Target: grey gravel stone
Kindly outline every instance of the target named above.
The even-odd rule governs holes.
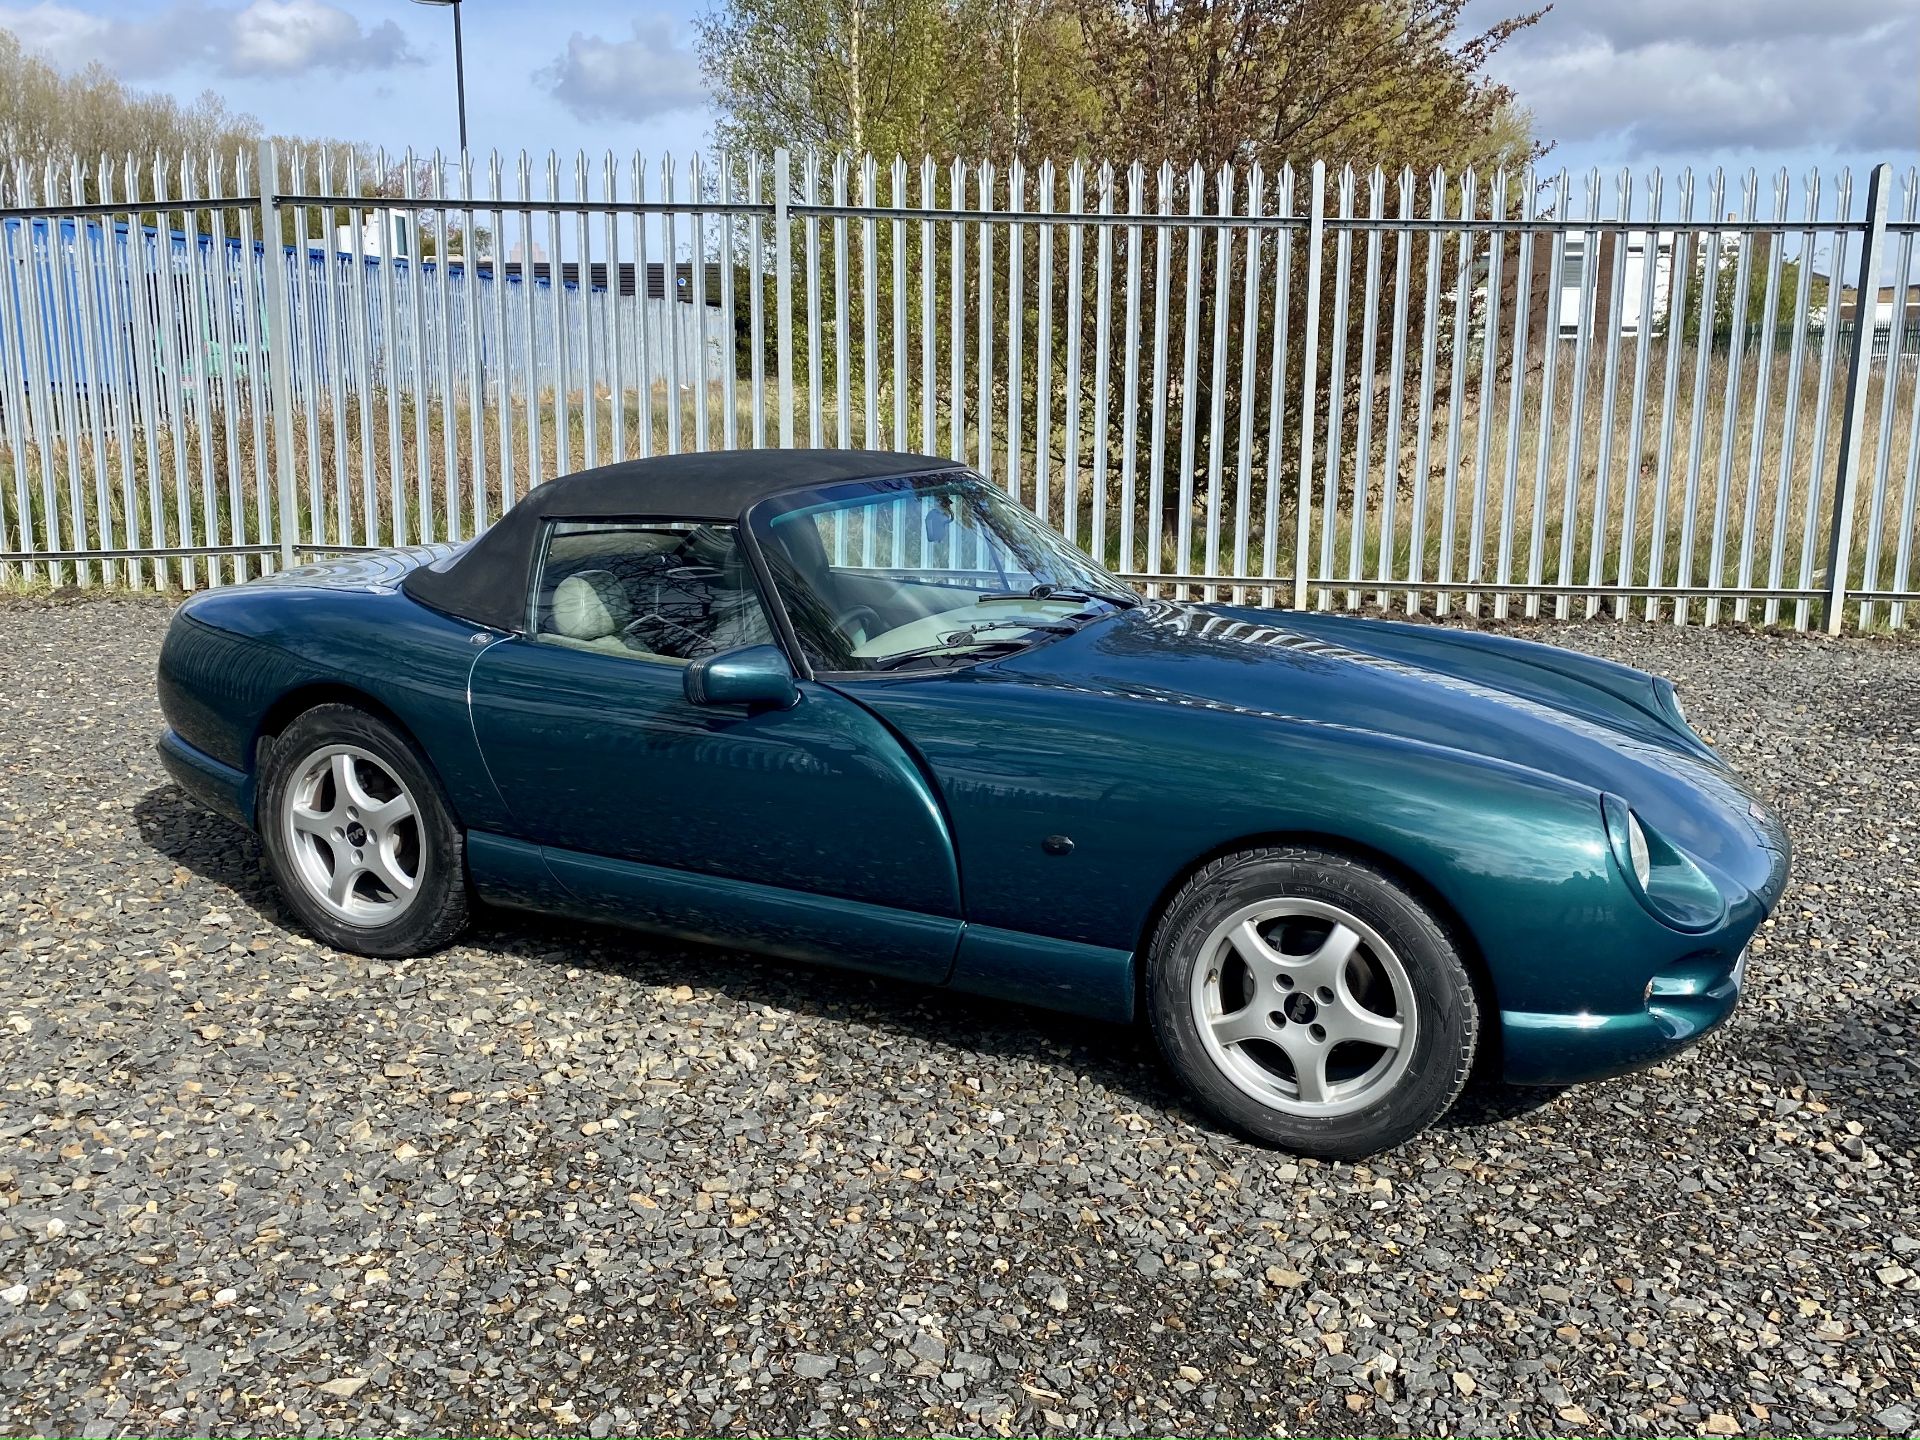
[[[590,927],[482,912],[463,944],[428,959],[381,964],[327,950],[288,926],[247,834],[191,806],[157,766],[152,672],[165,603],[90,599],[0,602],[0,1425],[5,1433],[1115,1433],[1909,1433],[1920,1401],[1920,1176],[1920,645],[1603,623],[1523,631],[1671,675],[1696,722],[1784,814],[1800,849],[1790,893],[1753,946],[1748,999],[1720,1034],[1652,1071],[1555,1095],[1476,1085],[1429,1135],[1364,1165],[1305,1163],[1245,1145],[1182,1100],[1139,1032]]]

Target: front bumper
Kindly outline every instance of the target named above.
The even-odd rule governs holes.
[[[252,828],[255,806],[254,777],[199,751],[170,729],[164,732],[156,747],[162,762],[170,777],[200,804],[248,828]]]
[[[1643,1008],[1631,1013],[1615,1015],[1501,1012],[1503,1077],[1511,1083],[1530,1085],[1570,1085],[1630,1072],[1685,1050],[1728,1019],[1740,998],[1747,965],[1747,949],[1743,947],[1729,959],[1724,952],[1705,951],[1690,955],[1651,979]]]
[[[1738,1003],[1745,980],[1750,943],[1784,895],[1793,859],[1792,845],[1776,817],[1750,801],[1750,813],[1761,830],[1762,842],[1749,854],[1742,883],[1726,878],[1727,910],[1721,927],[1691,936],[1662,926],[1645,969],[1622,957],[1622,980],[1629,978],[1631,1002],[1587,1009],[1538,1012],[1500,1010],[1500,1074],[1511,1083],[1531,1085],[1571,1085],[1631,1072],[1682,1052],[1725,1022]]]

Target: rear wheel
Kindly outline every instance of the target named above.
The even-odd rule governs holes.
[[[1176,895],[1156,928],[1148,959],[1149,1008],[1156,1036],[1173,1069],[1210,1112],[1255,1138],[1309,1155],[1353,1160],[1400,1143],[1432,1124],[1454,1100],[1472,1067],[1479,1016],[1472,986],[1455,944],[1430,910],[1385,874],[1344,855],[1312,849],[1275,847],[1232,854],[1203,868]]]
[[[462,837],[437,783],[410,743],[387,723],[353,706],[327,703],[301,714],[278,738],[268,752],[260,801],[260,828],[271,868],[284,898],[309,930],[337,948],[380,957],[418,955],[445,945],[465,926],[468,910]]]

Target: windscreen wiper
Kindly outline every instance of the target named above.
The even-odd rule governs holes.
[[[959,645],[938,644],[905,651],[875,662],[872,668],[876,670],[892,670],[910,661],[938,656],[957,656],[965,651],[1018,650],[1027,642],[1010,639],[964,642]]]
[[[946,654],[963,649],[1022,648],[1029,642],[1024,638],[984,639],[980,637],[987,632],[1018,627],[1024,631],[1066,635],[1075,633],[1078,627],[1063,623],[1030,623],[1017,621],[986,623],[949,632],[939,643],[896,653],[877,660],[873,668],[883,670],[895,668],[906,661],[935,655]]]
[[[1139,598],[1130,594],[1122,595],[1103,591],[1099,592],[1073,587],[1060,587],[1042,583],[1025,592],[1008,592],[983,595],[975,602],[979,604],[1025,600],[1051,600],[1101,601],[1125,608],[1131,608],[1140,603]]]

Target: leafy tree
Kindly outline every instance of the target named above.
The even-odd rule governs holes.
[[[155,155],[231,156],[255,143],[261,130],[253,116],[232,113],[218,96],[209,91],[187,106],[166,95],[131,90],[98,63],[69,76],[25,50],[13,33],[0,29],[0,137],[9,160],[21,164],[35,177],[50,164],[63,176],[75,159],[91,169],[103,154],[117,164],[130,155],[148,167]]]
[[[718,0],[698,22],[702,59],[720,109],[722,141],[761,153],[778,145],[860,153],[1019,155],[1029,161],[1111,155],[1207,166],[1309,159],[1427,168],[1525,159],[1532,152],[1527,119],[1484,70],[1494,52],[1544,11],[1504,19],[1479,34],[1460,35],[1465,0]]]
[[[700,25],[701,53],[721,111],[720,139],[762,154],[777,146],[884,157],[894,154],[987,157],[999,163],[1004,197],[1007,160],[1026,162],[1030,205],[1039,161],[1145,160],[1149,208],[1159,202],[1156,175],[1163,160],[1174,169],[1172,210],[1186,210],[1189,167],[1202,166],[1209,210],[1221,166],[1234,166],[1238,204],[1251,164],[1263,165],[1271,188],[1288,162],[1300,173],[1313,160],[1416,171],[1422,210],[1431,170],[1521,164],[1537,154],[1528,117],[1486,72],[1491,56],[1543,12],[1520,13],[1480,31],[1463,30],[1464,0],[717,0]],[[1199,293],[1197,331],[1211,337],[1217,308],[1226,306],[1230,353],[1240,354],[1245,241],[1237,237],[1226,290],[1216,292],[1213,235],[1175,233],[1169,279],[1175,362],[1187,317],[1183,274],[1196,249],[1207,278]],[[1138,267],[1144,312],[1154,314],[1158,237],[1147,226],[1135,258],[1129,231],[1109,232],[1114,276]],[[1015,383],[1032,417],[1039,388],[1067,382],[1057,338],[1049,377],[1030,368],[1014,381],[996,376],[996,393],[961,398],[971,412],[1006,409]],[[879,335],[849,324],[853,353],[840,360],[861,374],[869,347],[884,355],[891,343],[890,241],[881,236]],[[958,302],[937,267],[936,354],[946,357],[954,313],[978,315],[978,269],[970,257]],[[1097,290],[1088,286],[1081,318],[1082,457],[1093,410]],[[1293,245],[1288,324],[1296,338],[1305,330],[1307,246]],[[1126,355],[1114,293],[1107,391],[1117,427]],[[1142,435],[1156,403],[1184,408],[1178,383],[1159,376],[1136,397]],[[922,237],[909,227],[905,313],[918,314]],[[1190,388],[1202,430],[1214,402],[1215,369],[1203,363]],[[1024,252],[1029,327],[1041,303],[1058,303],[1039,287],[1035,244]],[[839,283],[831,245],[820,255],[824,326]],[[1364,322],[1357,294],[1347,317],[1349,364],[1361,357]],[[1255,472],[1263,474],[1270,411],[1261,403],[1254,412]],[[1266,357],[1278,315],[1268,304],[1256,315],[1255,353]],[[1239,412],[1240,367],[1218,377],[1227,414]],[[1297,381],[1283,399],[1283,437],[1299,435]],[[1427,246],[1415,243],[1409,258],[1412,293],[1424,286]],[[1450,312],[1440,325],[1439,365],[1450,367],[1454,344]],[[1007,297],[1008,246],[996,253],[995,298]],[[1388,247],[1380,293],[1393,292],[1397,254]],[[1328,246],[1322,305],[1332,293],[1333,245]],[[852,254],[848,290],[859,294],[861,257]],[[1345,386],[1339,402],[1352,414],[1360,386]],[[1087,204],[1097,203],[1098,165],[1088,172]],[[1291,470],[1292,447],[1282,439],[1280,474]],[[956,202],[969,208],[977,198],[977,178]],[[1335,386],[1319,387],[1322,424]],[[1067,201],[1064,169],[1056,181],[1054,204]],[[1116,204],[1125,205],[1127,176],[1116,175]],[[1065,256],[1055,251],[1054,286],[1060,286]],[[804,366],[806,344],[796,336],[792,354]],[[1269,288],[1275,245],[1266,244]],[[1383,337],[1389,306],[1375,317]],[[1375,345],[1382,366],[1391,347]]]
[[[141,198],[152,196],[157,162],[172,196],[208,194],[208,182],[216,175],[226,193],[232,194],[238,159],[250,165],[263,128],[254,116],[233,111],[211,90],[185,106],[169,95],[130,88],[97,62],[69,75],[26,50],[12,33],[0,28],[0,153],[22,170],[30,193],[44,203],[43,177],[51,169],[56,196],[64,200],[76,169],[80,176],[78,203],[128,196],[125,169],[130,158]],[[282,137],[282,186],[299,179],[314,184],[323,153],[336,183],[357,163],[366,194],[382,194],[389,179],[397,196],[399,169],[379,176],[343,142]],[[217,210],[203,205],[185,210],[186,223],[204,232],[218,213],[228,236],[241,234],[242,213],[232,206]],[[318,208],[308,210],[310,240],[329,235],[328,220]],[[282,210],[282,238],[291,244],[296,234],[293,210]],[[15,176],[0,170],[0,195],[14,200]],[[164,223],[178,227],[183,211],[168,211]],[[143,213],[145,224],[163,224],[157,211]],[[186,171],[191,167],[194,188],[187,188]]]
[[[1514,109],[1510,92],[1484,74],[1487,60],[1515,33],[1538,19],[1542,10],[1511,18],[1463,39],[1460,32],[1464,0],[1108,0],[1076,0],[1093,73],[1101,78],[1103,125],[1098,144],[1109,153],[1158,157],[1206,166],[1312,160],[1422,170],[1522,159],[1531,151],[1525,121]]]
[[[1735,334],[1738,264],[1743,237],[1729,236],[1722,243],[1713,284],[1706,284],[1704,244],[1696,244],[1694,262],[1681,319],[1681,335],[1687,343],[1700,343],[1703,331],[1714,348],[1727,348]],[[1796,320],[1800,272],[1805,257],[1782,260],[1775,310],[1775,331],[1772,337],[1763,336],[1770,246],[1774,238],[1764,233],[1754,236],[1755,248],[1750,264],[1744,311],[1739,318],[1749,344],[1785,344]],[[1827,277],[1815,273],[1809,280],[1809,308],[1816,313],[1824,312],[1829,288]],[[1712,297],[1712,320],[1706,321],[1703,298],[1710,290]],[[1660,334],[1666,334],[1667,317],[1662,316],[1657,328]]]
[[[1103,125],[1103,99],[1076,0],[957,0],[948,20],[955,34],[946,89],[959,149],[971,154],[1063,158],[1082,154]]]
[[[944,93],[952,31],[942,0],[734,0],[697,21],[704,68],[724,117],[719,130],[723,144],[763,153],[778,145],[883,153],[939,150],[952,142],[951,115]]]

